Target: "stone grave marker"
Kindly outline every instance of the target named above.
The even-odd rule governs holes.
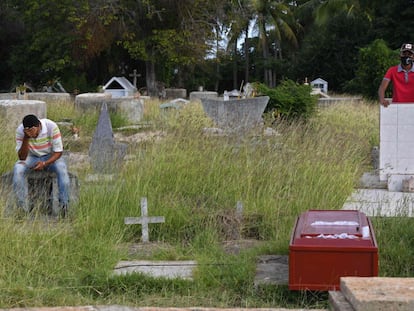
[[[232,98],[228,100],[221,98],[201,98],[203,109],[207,115],[207,116],[211,118],[217,127],[229,132],[240,133],[256,128],[261,128],[263,125],[263,121],[262,116],[269,100],[269,96],[261,96],[256,97],[237,99]]]
[[[183,261],[158,261],[138,260],[136,261],[121,261],[115,266],[114,271],[114,275],[125,275],[131,273],[141,273],[149,275],[153,277],[163,277],[169,279],[181,278],[182,279],[191,280],[194,278],[192,276],[194,268],[197,266],[197,262],[189,260]]]
[[[40,118],[47,118],[47,109],[45,101],[33,100],[23,100],[11,99],[9,100],[0,100],[0,120],[7,121],[8,128],[13,132],[15,131],[17,126],[21,123],[24,116],[30,113],[37,115]]]
[[[107,104],[103,103],[97,126],[93,136],[91,144],[89,148],[89,155],[92,168],[96,173],[109,174],[116,172],[119,169],[126,154],[127,145],[115,142],[111,122],[107,108]]]
[[[142,228],[142,241],[145,242],[149,242],[149,231],[148,224],[153,223],[164,223],[165,221],[165,217],[163,216],[148,216],[147,198],[143,197],[142,199],[141,197],[141,217],[127,217],[124,219],[124,223],[129,225],[130,224],[141,224]]]

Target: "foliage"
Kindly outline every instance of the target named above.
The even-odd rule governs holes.
[[[345,90],[354,93],[361,94],[370,99],[376,99],[378,95],[377,90],[387,69],[392,66],[398,64],[398,58],[399,52],[390,50],[382,39],[377,39],[367,46],[360,49],[359,53],[356,73],[355,78],[348,82],[345,87]],[[390,90],[387,90],[389,97],[390,95]]]
[[[317,102],[317,97],[311,95],[311,87],[308,85],[300,85],[290,80],[283,80],[277,87],[272,89],[260,83],[254,85],[259,93],[271,97],[265,111],[272,111],[277,116],[279,116],[285,119],[309,119],[314,114]]]
[[[307,78],[311,81],[317,78],[321,78],[329,82],[329,91],[339,92],[343,91],[343,85],[354,77],[357,66],[358,47],[366,44],[371,40],[368,38],[370,25],[364,16],[357,15],[351,18],[344,13],[337,15],[329,20],[324,26],[314,25],[308,29],[308,34],[303,40],[301,48],[297,53],[297,64],[295,67],[295,74],[294,78],[303,81]]]
[[[286,77],[294,81],[312,80],[319,77],[328,81],[330,90],[342,93],[357,73],[358,54],[361,47],[367,47],[374,39],[382,39],[392,50],[413,39],[410,31],[414,24],[414,10],[410,1],[403,0],[389,1],[383,0],[373,1],[343,0],[329,1],[307,0],[292,1],[236,0],[232,1],[170,0],[117,1],[99,0],[88,1],[52,0],[2,0],[0,4],[0,56],[3,61],[0,65],[0,89],[7,92],[15,85],[26,82],[37,89],[53,77],[60,77],[62,84],[67,91],[74,93],[92,91],[115,75],[127,75],[135,68],[141,74],[139,85],[156,94],[157,82],[161,82],[168,87],[182,87],[192,91],[201,85],[208,89],[221,92],[226,89],[233,89],[246,82],[258,81],[272,87]]]

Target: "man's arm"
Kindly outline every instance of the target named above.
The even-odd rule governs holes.
[[[23,130],[23,134],[22,143],[19,150],[18,151],[18,158],[23,161],[26,160],[27,157],[29,152],[29,138],[34,135],[33,134],[35,130],[36,129],[32,127],[32,128]],[[22,134],[16,134],[19,136]],[[19,139],[18,136],[17,139]]]
[[[388,87],[390,80],[388,79],[383,79],[379,87],[378,91],[378,95],[381,106],[382,105],[385,107],[389,106],[389,101],[385,99],[385,92]]]

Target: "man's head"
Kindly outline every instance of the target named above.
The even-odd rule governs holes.
[[[410,43],[405,43],[401,46],[400,50],[400,54],[401,64],[404,66],[411,66],[413,62],[414,58],[414,45]]]
[[[407,54],[408,51],[408,54],[413,55],[414,55],[414,45],[410,43],[405,43],[403,44],[402,45],[400,49],[400,55],[403,56],[403,54]]]
[[[28,114],[30,115],[26,115],[23,119],[23,122],[24,132],[28,137],[33,138],[37,137],[39,135],[40,129],[40,120],[35,115],[31,114]]]
[[[31,114],[27,115],[23,118],[23,127],[28,129],[29,128],[38,126],[40,124],[40,120],[35,115]]]

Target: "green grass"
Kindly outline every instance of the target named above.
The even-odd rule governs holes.
[[[127,151],[133,159],[125,163],[114,183],[91,183],[84,180],[89,169],[70,167],[80,178],[80,201],[72,208],[70,219],[56,223],[48,223],[41,219],[25,220],[2,218],[0,228],[0,308],[39,306],[116,304],[135,306],[276,307],[318,308],[327,306],[327,293],[289,291],[286,286],[269,286],[253,287],[256,257],[262,254],[288,254],[289,238],[296,219],[301,212],[311,209],[340,209],[346,199],[352,192],[363,172],[370,169],[370,152],[373,145],[378,145],[378,107],[366,103],[338,105],[320,110],[317,115],[306,123],[281,123],[273,126],[280,135],[274,136],[221,137],[204,135],[202,129],[212,123],[204,115],[200,105],[193,103],[183,110],[160,114],[157,100],[146,103],[144,120],[152,123],[151,129],[165,132],[163,138],[131,145]],[[124,226],[123,217],[140,215],[140,198],[148,197],[149,215],[165,216],[166,223],[150,226],[150,239],[164,245],[148,257],[153,259],[174,260],[194,259],[199,262],[194,281],[153,279],[143,275],[111,276],[112,270],[118,260],[148,258],[145,254],[128,255],[128,244],[140,241],[140,226]],[[380,276],[413,276],[413,219],[375,218],[373,222],[380,250]],[[68,129],[62,129],[67,149],[73,152],[87,152],[98,114],[80,115],[70,106],[61,105],[48,106],[48,117],[57,120],[70,119],[81,128],[81,139],[74,141]],[[223,242],[233,235],[237,200],[243,203],[245,223],[239,228],[244,238],[257,239],[263,243],[236,255],[227,255],[223,249]],[[13,134],[3,131],[0,166],[2,173],[11,170],[16,159]],[[111,116],[119,126],[125,125],[125,120],[119,116]]]

